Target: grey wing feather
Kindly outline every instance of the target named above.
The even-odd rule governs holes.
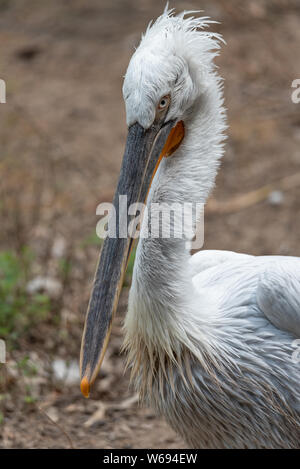
[[[264,272],[260,276],[257,292],[257,302],[259,307],[272,324],[279,329],[292,333],[296,338],[300,338],[300,259],[294,258],[279,258],[275,262],[268,266]]]

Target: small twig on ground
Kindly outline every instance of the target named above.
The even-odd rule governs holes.
[[[71,449],[75,449],[75,447],[73,443],[71,438],[61,425],[60,425],[51,418],[37,403],[33,403],[34,406],[40,414],[41,414],[49,420],[49,422],[58,428],[60,432],[64,434],[69,443]],[[19,379],[22,383],[25,390],[26,387],[26,384],[24,380],[24,378],[20,373],[19,378]]]
[[[272,191],[277,190],[281,190],[286,191],[294,188],[300,185],[300,172],[299,172],[292,175],[286,176],[280,180],[275,183],[271,183],[264,186],[258,189],[249,192],[245,194],[239,195],[227,201],[222,202],[212,199],[208,202],[206,209],[207,213],[227,213],[236,212],[245,209],[258,203],[266,199],[270,195]]]
[[[69,443],[71,449],[75,449],[75,447],[70,436],[69,435],[62,427],[61,425],[60,425],[56,422],[41,408],[36,404],[35,405],[35,406],[38,411],[39,412],[48,419],[50,423],[56,426],[65,436]]]

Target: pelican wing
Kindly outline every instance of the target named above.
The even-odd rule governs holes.
[[[189,262],[195,274],[197,274],[203,271],[229,261],[233,262],[236,261],[246,260],[250,260],[253,256],[246,254],[229,251],[215,250],[202,250],[192,255]]]
[[[260,276],[257,292],[257,302],[259,307],[272,324],[279,329],[292,333],[295,337],[300,337],[300,258],[277,258],[275,262],[269,265]]]

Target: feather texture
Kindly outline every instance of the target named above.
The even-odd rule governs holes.
[[[145,238],[139,240],[125,325],[126,336],[124,346],[128,353],[128,363],[132,370],[132,378],[142,397],[160,413],[195,448],[297,448],[300,443],[300,391],[299,380],[300,364],[295,364],[291,359],[293,351],[292,342],[299,334],[299,282],[300,260],[274,257],[256,257],[221,251],[204,251],[191,256],[184,239]],[[185,14],[174,16],[173,11],[166,10],[158,20],[149,26],[130,62],[123,86],[128,126],[137,121],[146,128],[152,126],[157,100],[169,93],[172,101],[166,118],[184,120],[186,134],[182,144],[171,157],[163,160],[155,176],[148,199],[148,208],[154,203],[204,203],[213,187],[223,148],[225,124],[225,111],[223,105],[222,82],[216,72],[213,61],[222,40],[219,35],[204,31],[211,22],[208,18],[186,18]]]

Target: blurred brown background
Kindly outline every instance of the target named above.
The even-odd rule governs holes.
[[[125,116],[121,91],[122,79],[131,55],[149,21],[161,13],[165,5],[165,0],[47,0],[0,0],[0,77],[7,83],[7,103],[0,106],[0,335],[7,343],[7,366],[0,365],[0,447],[50,447],[163,448],[185,447],[183,442],[150,410],[139,407],[133,391],[128,389],[128,374],[123,375],[124,359],[120,354],[122,327],[132,267],[129,268],[109,349],[91,400],[84,400],[79,391],[77,365],[83,321],[100,245],[95,234],[97,204],[111,200],[118,175],[126,132]],[[217,61],[224,79],[229,124],[227,149],[215,191],[206,212],[205,248],[244,251],[254,254],[279,254],[300,256],[300,106],[291,102],[291,82],[300,76],[300,0],[254,0],[250,2],[231,0],[174,0],[169,5],[178,9],[201,9],[219,23],[212,28],[222,33],[227,43]]]

